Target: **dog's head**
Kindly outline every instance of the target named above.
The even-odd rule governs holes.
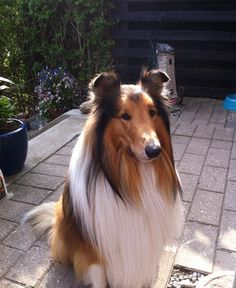
[[[117,154],[122,153],[126,153],[140,161],[149,161],[155,159],[159,156],[166,141],[165,137],[169,134],[169,124],[168,117],[165,105],[165,99],[162,93],[163,83],[168,81],[167,75],[158,70],[152,70],[150,71],[144,70],[137,85],[121,85],[117,75],[113,73],[102,73],[95,78],[90,84],[90,88],[94,99],[93,110],[100,118],[102,122],[99,128],[105,131],[98,131],[104,133],[102,139],[109,146],[113,146]]]
[[[93,132],[89,142],[92,143],[92,158],[96,164],[97,170],[102,169],[105,175],[115,191],[119,193],[121,182],[127,182],[128,180],[120,179],[120,175],[126,173],[119,170],[124,169],[129,174],[128,170],[136,171],[139,162],[149,162],[156,163],[157,166],[167,166],[174,171],[174,163],[170,138],[170,131],[168,114],[166,106],[166,99],[163,95],[163,84],[169,80],[168,76],[159,70],[144,70],[141,74],[139,82],[135,85],[121,85],[120,81],[117,75],[113,72],[100,74],[92,80],[89,86],[90,90],[91,112],[89,119],[88,132],[92,126]],[[101,166],[98,169],[97,165]]]

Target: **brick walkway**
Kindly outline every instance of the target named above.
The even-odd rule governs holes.
[[[173,258],[174,264],[210,273],[214,271],[225,270],[234,270],[236,261],[236,132],[232,129],[224,128],[227,114],[222,108],[222,103],[214,100],[186,99],[184,101],[184,109],[179,118],[172,117],[172,139],[176,164],[183,184],[183,196],[186,220],[182,238],[177,253]],[[29,227],[20,225],[21,216],[32,207],[41,203],[51,201],[56,201],[62,193],[64,177],[67,169],[72,149],[75,143],[75,139],[82,126],[83,119],[73,114],[54,127],[29,141],[29,153],[24,170],[18,175],[7,180],[10,184],[7,189],[15,194],[12,199],[1,201],[0,206],[0,287],[14,288],[27,287],[54,288],[77,287],[73,274],[72,269],[52,263],[46,242],[33,235]],[[155,286],[159,288],[164,287],[171,269],[164,273],[162,285]],[[79,127],[74,127],[76,122]]]

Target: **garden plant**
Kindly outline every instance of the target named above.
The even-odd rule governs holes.
[[[4,0],[0,2],[0,49],[1,53],[0,70],[2,74],[11,79],[18,84],[13,99],[16,106],[17,113],[22,112],[28,114],[35,113],[41,99],[38,99],[38,93],[34,93],[35,87],[39,85],[38,78],[38,73],[48,67],[53,70],[62,67],[65,71],[69,71],[76,79],[81,91],[85,91],[78,96],[83,98],[86,93],[85,87],[88,81],[94,74],[108,69],[112,63],[111,52],[113,43],[110,36],[113,23],[111,15],[113,7],[113,1],[107,0],[56,0]]]

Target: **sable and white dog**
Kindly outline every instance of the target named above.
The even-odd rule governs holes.
[[[31,223],[35,230],[42,233],[48,232],[51,250],[54,260],[67,264],[73,264],[76,275],[87,285],[91,285],[95,288],[104,288],[108,286],[115,288],[135,288],[150,287],[157,274],[158,265],[164,246],[172,243],[175,238],[179,236],[182,226],[182,207],[180,197],[181,186],[175,169],[170,136],[169,120],[164,97],[162,93],[164,82],[168,81],[168,77],[159,70],[143,70],[138,85],[121,85],[116,74],[112,72],[102,73],[92,80],[89,86],[91,111],[85,126],[73,151],[64,192],[62,198],[56,203],[47,203],[37,207],[26,214],[24,220]]]

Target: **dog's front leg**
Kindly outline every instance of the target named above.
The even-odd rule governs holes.
[[[84,284],[90,286],[88,287],[97,288],[105,288],[107,287],[107,283],[104,268],[99,264],[92,264],[92,265],[88,267],[87,271],[84,273],[83,280]]]

